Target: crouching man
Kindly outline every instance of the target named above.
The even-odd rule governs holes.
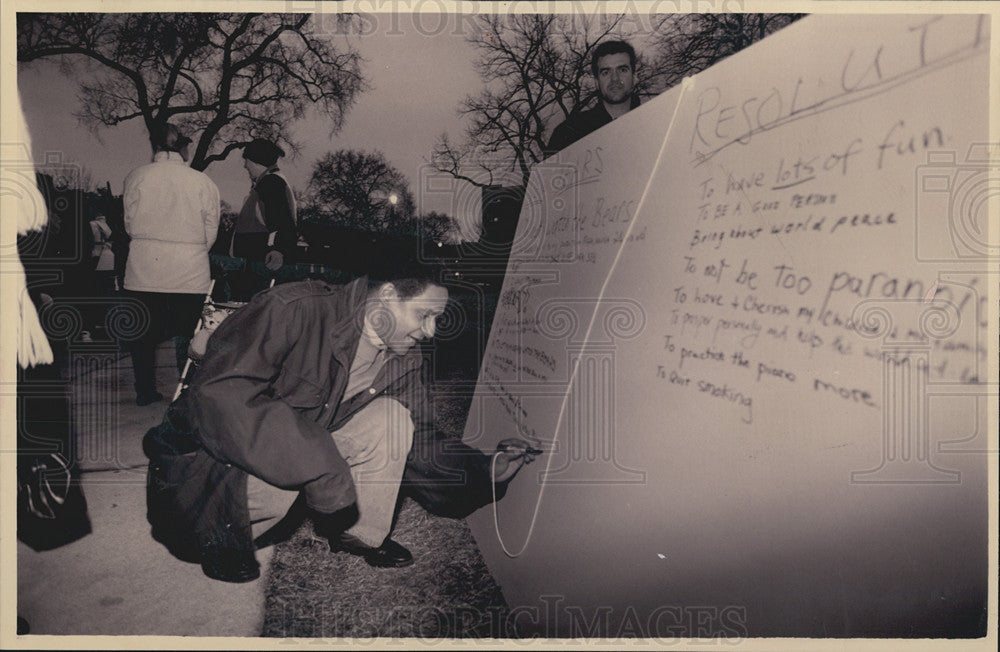
[[[282,521],[299,497],[312,513],[318,529],[330,537],[332,549],[362,556],[373,566],[394,567],[412,564],[411,552],[389,537],[401,482],[431,511],[460,516],[491,500],[495,481],[499,496],[522,465],[532,460],[522,440],[504,440],[515,447],[498,453],[496,478],[490,476],[490,457],[451,439],[445,442],[434,429],[421,367],[423,358],[414,345],[435,335],[436,320],[445,310],[449,293],[429,268],[413,265],[378,279],[363,278],[340,287],[313,280],[279,285],[261,293],[217,328],[187,391],[170,407],[162,424],[147,433],[143,446],[150,459],[148,505],[154,536],[181,558],[200,563],[208,576],[227,581],[248,581],[260,576],[253,550],[274,541]]]

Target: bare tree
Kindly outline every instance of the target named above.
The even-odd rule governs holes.
[[[460,238],[460,227],[454,218],[445,214],[432,211],[429,213],[425,214],[420,217],[419,228],[419,235],[425,240],[440,243],[446,243]]]
[[[456,142],[446,134],[442,135],[432,152],[431,163],[435,168],[479,187],[502,184],[526,186],[532,166],[541,159],[549,128],[587,105],[595,96],[595,84],[590,75],[590,59],[594,48],[601,40],[620,37],[621,15],[592,17],[586,20],[566,15],[515,14],[502,16],[484,16],[479,19],[481,29],[468,39],[480,53],[475,67],[485,86],[479,95],[466,97],[457,113],[470,120],[463,142]],[[645,93],[649,84],[641,66],[636,92]]]
[[[330,119],[333,132],[339,129],[356,96],[366,85],[360,71],[360,55],[348,44],[336,47],[331,34],[316,34],[309,14],[230,14],[208,13],[162,14],[116,13],[36,14],[22,13],[17,16],[18,61],[26,63],[50,57],[58,60],[67,76],[79,72],[77,64],[87,60],[94,74],[85,76],[80,83],[78,118],[91,128],[110,127],[134,119],[142,119],[148,130],[172,120],[190,133],[199,133],[190,166],[202,170],[259,136],[278,141],[295,151],[295,144],[290,138],[290,126],[313,104]]]
[[[650,67],[650,81],[657,88],[664,90],[677,84],[685,77],[694,75],[801,18],[805,14],[759,14],[718,13],[714,14],[680,14],[663,16],[659,20],[653,35],[650,48],[656,55]]]
[[[382,153],[343,149],[325,155],[315,163],[305,195],[306,215],[314,220],[364,231],[387,233],[398,231],[402,224],[415,218],[414,199],[405,177],[387,161]]]

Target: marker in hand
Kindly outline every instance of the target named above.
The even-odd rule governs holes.
[[[501,482],[506,481],[513,477],[522,466],[533,461],[535,457],[544,452],[531,446],[526,440],[518,438],[509,438],[500,441],[497,445],[497,451],[494,455],[493,464],[494,482]]]
[[[544,451],[522,443],[511,443],[507,441],[499,443],[498,450],[503,452],[525,454],[531,455],[533,456],[542,454]]]

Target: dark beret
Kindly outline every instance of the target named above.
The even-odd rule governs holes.
[[[285,152],[278,146],[269,140],[261,138],[257,138],[244,147],[243,158],[267,167],[273,166],[276,163],[278,158],[284,156]]]

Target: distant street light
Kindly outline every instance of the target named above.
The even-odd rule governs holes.
[[[389,203],[393,205],[394,206],[397,204],[399,199],[397,194],[393,193],[389,195],[388,199]]]

